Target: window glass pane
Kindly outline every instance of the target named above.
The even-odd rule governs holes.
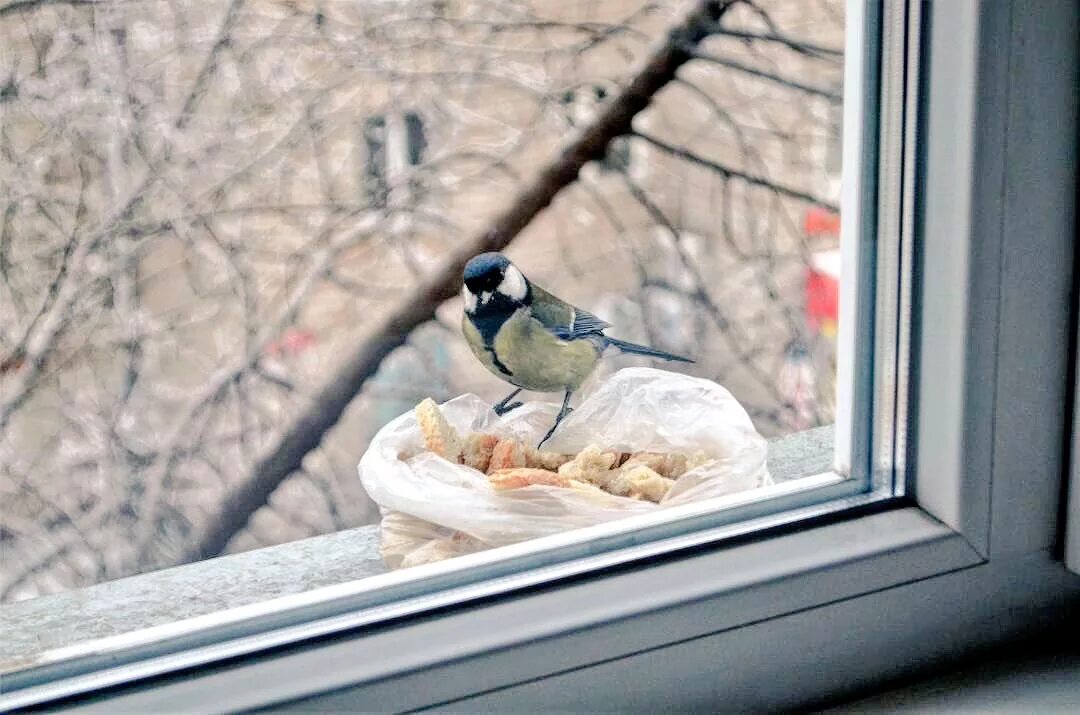
[[[840,231],[841,167],[841,138],[874,99],[874,64],[859,88],[845,88],[845,36],[855,31],[867,57],[879,52],[861,14],[853,26],[843,0],[686,3],[670,1],[378,2],[32,3],[0,10],[0,341],[0,479],[5,515],[0,600],[18,601],[126,576],[351,528],[369,528],[388,556],[373,573],[629,516],[660,514],[679,492],[687,505],[720,495],[744,504],[783,481],[831,471],[834,424],[846,409],[836,389],[856,379],[837,370],[841,296],[869,294],[840,269],[865,258]],[[379,431],[426,399],[460,405],[445,409],[465,447],[434,426],[426,444],[415,426],[388,460],[433,482],[408,496],[383,476],[381,492],[357,478],[357,464]],[[462,262],[472,254],[503,249],[521,273],[479,271],[473,292],[462,295]],[[477,312],[462,336],[463,311],[501,300],[529,311],[517,343],[500,330],[513,311]],[[429,454],[441,439],[451,460],[490,469],[493,449],[501,466],[543,470],[489,477]],[[500,427],[487,408],[524,383],[523,406]],[[567,393],[574,411],[543,454],[535,450]],[[463,483],[485,493],[475,514],[454,499]],[[460,396],[472,394],[483,408],[468,425]],[[612,383],[637,388],[596,407]],[[540,286],[577,308],[536,301]],[[540,513],[525,530],[515,507]],[[728,434],[730,452],[710,446],[715,434]],[[660,383],[665,373],[707,382]],[[590,443],[598,449],[558,471]],[[701,398],[732,397],[722,410]],[[425,510],[404,511],[405,495]]]

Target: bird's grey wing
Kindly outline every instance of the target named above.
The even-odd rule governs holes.
[[[565,302],[533,285],[534,297],[532,308],[533,316],[555,335],[565,340],[600,334],[611,325],[591,313]]]
[[[592,334],[600,334],[605,329],[611,325],[589,312],[576,308],[572,308],[573,312],[570,323],[567,327],[566,335],[571,338],[579,337]]]

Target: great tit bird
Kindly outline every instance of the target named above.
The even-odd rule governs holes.
[[[530,282],[516,266],[500,253],[488,252],[474,257],[465,265],[463,295],[464,303],[463,334],[474,354],[492,373],[515,386],[515,390],[492,408],[500,416],[523,404],[510,401],[523,389],[541,392],[565,391],[564,401],[555,422],[538,446],[547,440],[570,411],[570,397],[592,372],[606,348],[613,347],[623,352],[682,362],[694,361],[653,348],[608,337],[603,332],[610,325],[595,316],[562,300]]]

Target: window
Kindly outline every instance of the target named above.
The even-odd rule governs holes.
[[[363,184],[369,201],[374,208],[386,208],[392,181],[408,168],[421,165],[427,145],[423,121],[420,115],[411,110],[400,114],[371,116],[364,121],[362,134],[365,151]]]
[[[895,674],[954,658],[997,639],[1061,626],[1080,595],[1080,583],[1064,569],[1057,547],[1068,399],[1077,135],[1076,124],[1077,10],[1014,3],[849,3],[846,8],[845,172],[835,435],[827,452],[852,479],[812,474],[816,489],[778,487],[770,500],[747,499],[725,511],[688,508],[677,519],[635,518],[386,575],[222,612],[76,649],[7,679],[8,705],[29,704],[112,686],[100,695],[114,709],[301,707],[321,709],[578,709],[599,703],[626,709],[737,707],[771,709],[824,702]],[[663,205],[631,181],[626,189],[649,215],[648,234],[666,233],[667,251],[685,235],[716,236],[679,197]],[[717,162],[669,143],[658,119],[633,139],[698,166]],[[730,30],[739,43],[777,36],[771,25]],[[774,357],[783,366],[789,342],[781,341]],[[727,5],[705,2],[696,11],[714,13]],[[474,161],[475,144],[461,160]]]

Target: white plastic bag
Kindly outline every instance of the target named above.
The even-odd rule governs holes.
[[[626,368],[614,374],[587,394],[543,448],[573,455],[592,443],[613,452],[675,452],[690,455],[703,451],[714,459],[680,476],[660,504],[606,494],[539,485],[496,492],[482,473],[426,451],[414,411],[401,415],[381,429],[358,464],[364,489],[382,510],[381,543],[383,557],[393,569],[517,542],[770,484],[766,466],[766,445],[743,408],[726,389],[709,380],[648,368]],[[551,403],[528,403],[500,418],[478,397],[469,393],[442,404],[442,414],[463,436],[476,431],[511,437],[535,445],[551,425],[559,407]],[[403,461],[400,455],[418,455]]]

